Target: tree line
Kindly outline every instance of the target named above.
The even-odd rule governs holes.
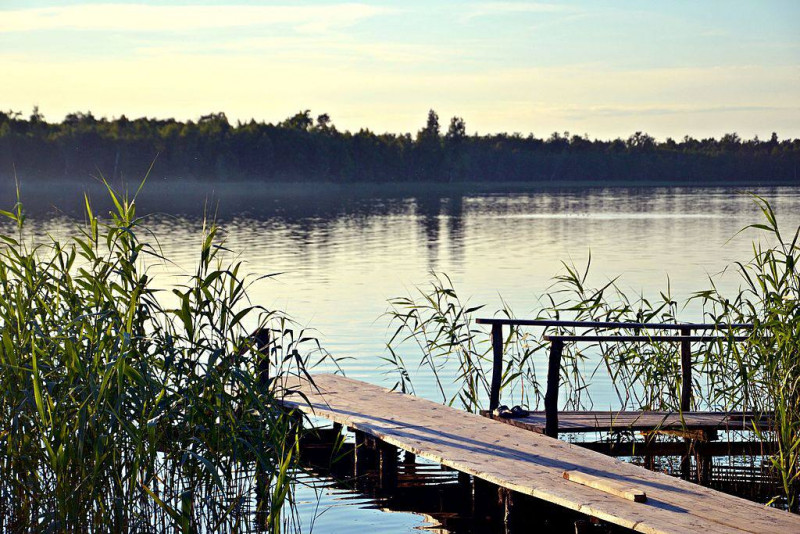
[[[192,121],[144,118],[97,118],[90,112],[69,113],[61,123],[49,123],[35,107],[29,118],[15,111],[0,112],[0,174],[10,174],[14,168],[18,176],[80,178],[101,173],[108,177],[140,177],[154,161],[153,174],[159,177],[211,180],[307,181],[348,182],[526,182],[552,184],[574,181],[605,183],[615,182],[770,183],[799,183],[800,139],[780,139],[774,132],[768,141],[755,138],[746,141],[734,132],[717,138],[696,139],[689,137],[659,141],[640,131],[625,139],[602,140],[556,132],[546,138],[519,134],[467,135],[464,119],[454,116],[444,130],[435,111],[430,110],[425,125],[414,135],[338,130],[326,113],[314,118],[308,109],[275,124],[255,121],[230,123],[224,113],[213,113]]]

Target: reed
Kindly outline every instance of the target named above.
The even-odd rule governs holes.
[[[776,214],[766,199],[754,196],[764,216],[764,222],[751,225],[742,230],[755,230],[761,234],[753,244],[753,256],[748,262],[737,262],[734,266],[742,281],[741,290],[736,295],[724,295],[714,287],[695,295],[708,308],[707,315],[714,321],[749,322],[754,324],[753,332],[744,346],[732,353],[727,365],[731,372],[726,377],[737,391],[739,402],[757,411],[772,414],[770,430],[761,437],[777,443],[777,451],[770,459],[773,468],[780,476],[783,494],[774,498],[794,513],[800,509],[800,278],[798,271],[800,227],[787,236],[782,233]]]
[[[431,273],[432,279],[429,289],[419,288],[417,294],[390,299],[387,315],[394,332],[387,344],[389,356],[384,359],[398,378],[394,388],[413,394],[413,371],[409,371],[398,347],[407,341],[416,344],[421,355],[418,367],[430,372],[443,402],[448,405],[459,404],[464,410],[475,413],[481,409],[489,393],[489,382],[492,360],[486,334],[474,321],[475,313],[482,309],[483,305],[471,306],[459,298],[449,277],[445,274]],[[529,359],[542,346],[531,345],[527,332],[513,328],[505,340],[504,349],[507,355],[507,366],[504,371],[504,386],[524,377],[524,384],[532,386],[534,397],[541,396],[534,366],[529,365]],[[511,311],[507,306],[500,313],[510,317]],[[526,400],[530,395],[526,392],[522,393]]]
[[[765,222],[746,227],[761,233],[753,244],[753,258],[733,264],[743,283],[735,295],[722,295],[711,278],[708,289],[696,292],[683,306],[672,296],[669,285],[653,297],[623,291],[614,278],[598,287],[589,283],[591,257],[583,269],[567,262],[532,314],[525,318],[638,323],[677,323],[679,310],[691,301],[702,305],[702,321],[720,325],[715,343],[695,344],[692,349],[693,391],[692,410],[754,411],[772,419],[770,432],[752,431],[763,441],[776,441],[779,449],[769,460],[782,481],[783,493],[772,501],[793,511],[798,511],[800,490],[800,290],[798,229],[786,239],[767,200],[754,196],[763,213]],[[484,306],[470,306],[461,300],[447,275],[435,275],[429,288],[420,288],[415,295],[391,299],[388,314],[393,330],[387,360],[393,372],[399,373],[398,386],[413,392],[413,384],[400,347],[408,341],[416,344],[421,354],[418,366],[431,371],[444,401],[452,405],[458,400],[465,409],[475,412],[485,408],[490,394],[487,379],[491,365],[488,331],[475,324],[473,314]],[[591,383],[600,372],[610,377],[619,409],[681,411],[681,373],[679,347],[673,343],[645,343],[603,342],[594,344],[566,344],[562,360],[560,405],[567,409],[592,409]],[[544,399],[535,368],[542,370],[547,360],[545,334],[588,334],[579,328],[511,329],[506,338],[501,390],[504,403],[515,402],[537,409]],[[735,343],[732,335],[743,334],[725,326],[738,323],[753,323],[747,342]],[[497,315],[511,318],[514,312],[504,303]],[[617,330],[619,335],[647,335],[646,331]]]
[[[297,469],[297,451],[302,425],[278,406],[284,377],[302,374],[317,360],[329,357],[312,337],[297,329],[284,314],[249,303],[246,290],[257,280],[243,276],[241,262],[225,263],[214,222],[205,225],[196,269],[166,299],[146,265],[167,261],[142,217],[136,215],[136,198],[107,189],[114,208],[106,219],[95,216],[87,196],[85,221],[68,240],[37,243],[26,237],[23,204],[0,213],[17,228],[0,237],[0,531],[120,532],[279,531],[298,527],[292,504],[292,487]],[[268,342],[255,347],[251,331],[269,332]],[[271,373],[263,373],[265,359]]]

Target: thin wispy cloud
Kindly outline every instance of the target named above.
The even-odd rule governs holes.
[[[122,114],[195,118],[212,110],[225,110],[230,118],[279,120],[301,108],[329,112],[339,128],[356,129],[365,125],[378,131],[414,131],[432,107],[443,117],[459,115],[478,131],[581,131],[604,137],[644,130],[653,135],[712,135],[735,130],[743,135],[799,132],[800,41],[792,22],[800,11],[791,5],[770,9],[752,4],[720,14],[702,4],[617,6],[585,0],[562,4],[553,0],[492,2],[488,0],[436,3],[414,0],[394,3],[363,0],[273,0],[276,4],[239,0],[239,5],[223,5],[223,0],[76,0],[78,4],[64,5],[56,0],[38,0],[36,9],[0,0],[0,71],[5,72],[2,107],[24,110],[37,103],[50,119],[80,109],[110,116]]]
[[[584,117],[588,114],[597,117],[626,117],[633,116],[638,117],[647,116],[670,115],[719,114],[728,114],[758,112],[789,112],[795,109],[789,106],[739,105],[732,105],[728,106],[687,106],[665,107],[633,106],[608,107],[602,106],[552,108],[552,112],[560,114],[567,118],[575,119]]]
[[[0,33],[52,30],[67,30],[141,32],[145,31],[174,32],[261,26],[287,26],[301,32],[319,32],[338,27],[346,27],[391,11],[385,8],[359,3],[343,3],[317,6],[280,5],[268,6],[234,5],[219,5],[215,6],[197,5],[161,6],[134,4],[84,4],[43,8],[21,9],[0,11]]]
[[[326,62],[339,64],[358,61],[371,61],[386,65],[395,64],[418,66],[429,64],[445,64],[463,59],[464,53],[460,49],[441,46],[434,47],[417,44],[374,41],[366,44],[356,41],[347,41],[322,35],[311,36],[240,38],[215,40],[204,43],[179,43],[164,45],[141,46],[134,49],[136,53],[143,56],[165,57],[224,55],[247,55],[262,56],[268,53],[271,61],[290,61],[296,63]]]
[[[475,3],[468,6],[463,15],[462,20],[466,21],[478,18],[496,16],[505,16],[511,14],[532,14],[536,13],[545,14],[549,13],[574,14],[581,11],[573,7],[557,4],[533,2],[486,2],[484,3]]]

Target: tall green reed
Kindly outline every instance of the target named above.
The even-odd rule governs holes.
[[[489,395],[489,379],[492,363],[488,332],[475,323],[475,313],[486,306],[471,306],[460,298],[447,275],[433,273],[430,288],[419,288],[416,295],[393,298],[387,313],[394,331],[388,343],[389,356],[385,360],[399,375],[397,387],[413,392],[412,374],[405,364],[400,347],[405,342],[416,343],[421,353],[418,367],[430,370],[443,401],[451,405],[458,401],[465,410],[475,412],[485,408]],[[576,344],[566,346],[562,360],[561,379],[566,407],[589,408],[593,403],[588,387],[592,376],[603,370],[612,374],[618,396],[623,404],[662,408],[680,404],[678,354],[672,345],[655,343],[646,347],[629,343],[603,343],[590,345]],[[564,272],[557,276],[538,308],[525,318],[621,322],[667,322],[673,320],[677,304],[667,291],[660,294],[659,301],[651,301],[642,297],[632,300],[612,280],[598,288],[588,285],[591,257],[584,269],[579,269],[573,264],[563,264]],[[549,344],[543,337],[549,334],[576,334],[582,331],[577,328],[549,328],[506,327],[504,341],[504,366],[502,371],[501,390],[507,400],[535,407],[543,401],[544,390],[538,377],[546,361]],[[514,318],[514,311],[504,302],[497,316]],[[590,357],[599,351],[601,358]]]
[[[722,362],[730,371],[726,378],[735,389],[740,403],[766,415],[771,422],[770,431],[763,434],[762,439],[777,442],[777,452],[769,458],[773,467],[780,477],[783,491],[782,498],[790,510],[797,512],[800,506],[800,276],[798,272],[800,226],[788,237],[782,233],[775,213],[766,199],[753,196],[764,216],[764,223],[750,225],[743,230],[754,230],[760,232],[759,239],[753,242],[753,256],[748,262],[737,262],[734,266],[742,282],[739,292],[734,295],[724,295],[715,287],[695,295],[707,308],[707,316],[714,321],[747,322],[755,325],[747,342]]]
[[[800,280],[797,269],[800,252],[797,229],[789,240],[782,233],[769,202],[756,196],[766,222],[746,227],[760,231],[763,239],[754,243],[752,260],[733,264],[743,283],[735,295],[722,295],[712,277],[709,289],[697,292],[688,301],[702,304],[702,320],[719,326],[715,332],[718,342],[692,345],[693,409],[754,411],[770,418],[772,429],[764,434],[752,429],[763,441],[777,441],[777,453],[769,459],[782,481],[786,505],[797,512],[800,489]],[[431,370],[444,401],[452,405],[457,399],[465,409],[475,412],[485,407],[489,397],[487,379],[491,365],[488,331],[475,324],[474,313],[485,307],[465,305],[446,275],[434,275],[430,288],[419,288],[418,294],[391,299],[388,314],[395,331],[390,339],[388,363],[400,374],[399,386],[412,392],[411,375],[403,359],[402,343],[415,342],[421,353],[419,366]],[[620,408],[680,411],[682,383],[679,347],[674,343],[644,343],[610,342],[566,345],[561,368],[561,405],[567,410],[593,407],[590,385],[599,372],[610,377]],[[597,286],[589,282],[591,256],[584,269],[567,263],[528,318],[633,323],[676,323],[682,306],[672,297],[670,283],[653,297],[624,291],[615,278]],[[536,408],[542,401],[542,392],[534,367],[547,361],[545,334],[589,334],[590,328],[549,328],[511,329],[505,339],[501,394]],[[614,329],[618,335],[653,335],[645,329]],[[727,325],[750,322],[755,326],[750,332],[736,331]],[[497,315],[511,318],[514,312],[504,303]],[[747,342],[734,342],[733,335],[749,334]],[[443,392],[456,390],[449,396]]]
[[[492,363],[491,349],[485,331],[475,323],[475,315],[484,305],[472,306],[460,299],[448,275],[433,272],[429,289],[418,288],[416,294],[390,299],[387,315],[394,331],[387,345],[390,356],[383,358],[398,377],[395,387],[405,392],[413,392],[413,370],[409,371],[399,348],[404,342],[416,343],[421,355],[418,367],[430,371],[443,402],[449,405],[458,404],[468,412],[477,412],[483,407],[489,394],[490,385],[488,381]],[[506,360],[502,381],[504,386],[521,380],[523,385],[520,395],[526,400],[540,398],[543,394],[534,367],[529,360],[543,345],[522,329],[511,328],[503,341]],[[504,305],[499,314],[512,317],[510,308]]]
[[[304,374],[315,361],[329,357],[312,337],[294,327],[286,315],[250,303],[246,291],[256,280],[243,275],[241,262],[226,263],[214,223],[204,226],[196,271],[167,296],[156,285],[146,264],[166,261],[144,218],[137,216],[135,198],[107,189],[113,208],[108,218],[97,218],[87,197],[85,203],[86,221],[70,239],[36,243],[26,237],[22,203],[0,214],[16,226],[16,233],[0,235],[0,530],[11,532],[48,531],[185,532],[295,529],[292,495],[301,425],[278,405],[285,377]],[[250,333],[261,331],[259,347]]]

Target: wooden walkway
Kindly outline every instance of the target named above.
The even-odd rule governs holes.
[[[800,532],[800,517],[641,468],[583,448],[517,427],[361,382],[334,375],[315,375],[315,387],[304,381],[287,385],[306,396],[308,403],[298,394],[288,396],[283,404],[363,432],[391,445],[505,488],[541,499],[620,526],[647,533],[783,533]],[[636,502],[563,478],[566,471],[602,478],[610,484],[642,490],[647,494],[647,502]]]

